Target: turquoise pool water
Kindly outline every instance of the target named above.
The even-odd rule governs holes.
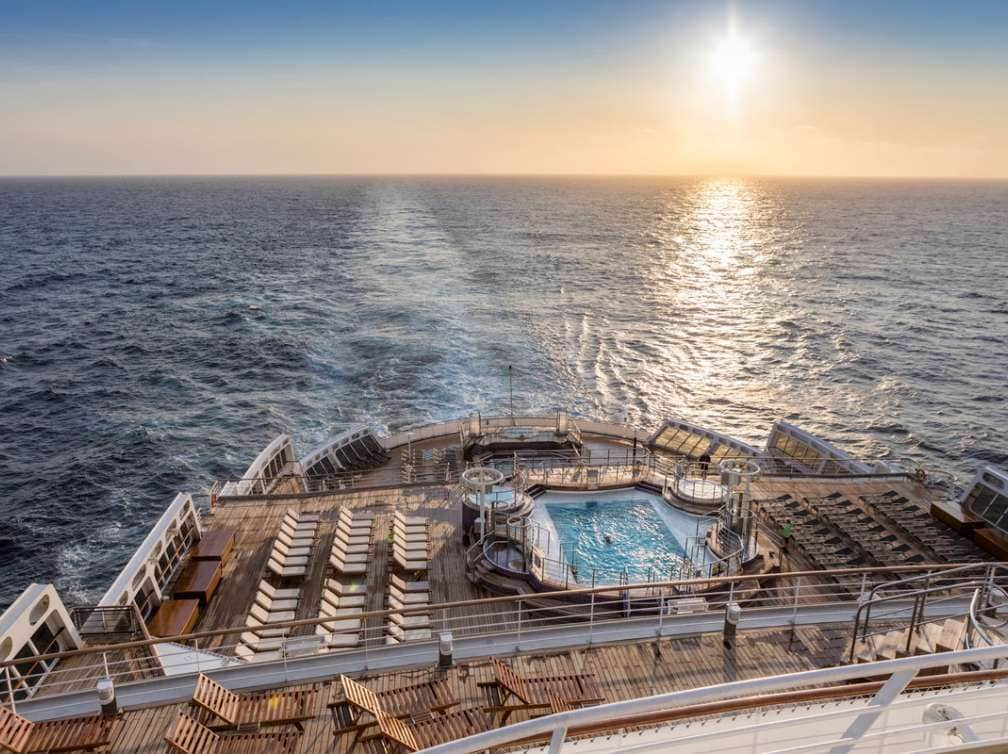
[[[651,572],[665,574],[686,555],[684,547],[688,539],[696,534],[697,517],[670,508],[660,515],[649,497],[631,497],[627,499],[614,499],[606,495],[603,499],[549,499],[543,503],[563,548],[567,560],[577,565],[579,583],[590,580],[593,568],[598,583],[616,583],[625,568],[631,581],[645,581]]]

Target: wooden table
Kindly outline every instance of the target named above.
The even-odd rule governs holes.
[[[198,599],[202,605],[208,604],[221,580],[222,564],[220,560],[199,560],[189,562],[181,573],[173,588],[173,597],[177,599]]]
[[[152,636],[161,637],[167,637],[190,633],[195,626],[199,615],[199,608],[200,604],[198,599],[170,599],[163,602],[155,613],[148,626],[148,631]]]
[[[195,560],[220,560],[222,564],[226,563],[235,545],[237,530],[233,529],[218,529],[204,532],[200,540],[190,553],[190,559]]]

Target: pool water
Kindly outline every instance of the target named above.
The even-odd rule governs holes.
[[[615,499],[608,497],[587,500],[581,497],[568,501],[554,498],[544,502],[544,508],[563,547],[566,559],[578,566],[578,583],[589,581],[594,568],[596,583],[618,583],[625,568],[631,582],[646,581],[650,575],[656,578],[668,578],[670,569],[679,565],[686,554],[685,547],[688,539],[696,535],[698,518],[667,506],[663,501],[656,504],[666,507],[660,515],[652,496]]]

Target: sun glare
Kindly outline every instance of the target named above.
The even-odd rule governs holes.
[[[738,101],[740,89],[752,76],[754,64],[754,52],[750,42],[739,34],[733,25],[729,32],[717,45],[712,55],[711,64],[713,74],[730,106],[734,108]]]

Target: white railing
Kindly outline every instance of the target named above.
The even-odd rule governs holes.
[[[997,661],[1008,656],[1008,644],[999,646],[920,656],[852,666],[844,666],[748,680],[658,695],[544,716],[426,749],[427,754],[469,754],[538,740],[549,741],[549,754],[562,752],[569,732],[577,733],[578,729],[610,725],[616,730],[624,728],[636,718],[668,712],[699,703],[729,700],[734,697],[754,696],[824,685],[836,685],[869,677],[889,676],[887,680],[873,696],[851,713],[853,720],[839,738],[829,727],[820,733],[818,740],[804,740],[802,748],[840,753],[848,751],[861,740],[873,733],[872,728],[879,718],[901,701],[908,685],[922,671],[950,666]],[[712,739],[724,734],[712,725],[708,733],[690,731],[689,742],[692,751],[699,750],[697,744],[705,737]],[[671,733],[659,742],[661,751],[675,751],[676,735]],[[969,718],[943,721],[945,727],[969,725]],[[774,726],[786,726],[788,720],[786,711],[775,717]],[[992,704],[989,712],[1004,715],[1000,704]]]
[[[878,582],[908,569],[850,569],[834,573],[837,583],[821,584],[822,572],[773,575],[774,586],[762,586],[759,578],[745,576],[574,589],[529,596],[500,597],[459,603],[442,603],[361,613],[359,629],[348,633],[356,639],[356,645],[327,651],[320,644],[306,656],[306,640],[316,634],[316,625],[333,622],[331,617],[271,624],[284,630],[280,659],[267,655],[256,661],[235,660],[235,667],[249,673],[245,686],[262,685],[261,677],[290,662],[337,657],[345,659],[347,673],[370,666],[375,656],[382,656],[384,668],[428,662],[435,656],[437,635],[450,631],[459,653],[469,651],[473,657],[518,652],[548,651],[597,641],[651,638],[720,630],[723,606],[731,601],[741,606],[744,623],[787,626],[815,620],[851,621],[860,597]],[[207,661],[206,648],[220,655],[232,655],[248,629],[239,627],[183,636],[154,639],[51,655],[58,658],[76,657],[71,667],[55,666],[38,694],[45,698],[93,688],[97,679],[108,676],[118,684],[157,679],[170,666],[174,677],[221,666],[219,661]],[[429,617],[430,639],[387,646],[396,633],[388,628],[392,614]],[[947,615],[966,613],[968,598],[959,603],[941,603],[927,609]],[[0,699],[7,697],[4,678],[13,661],[0,663]],[[904,615],[914,607],[912,599],[904,605]],[[955,577],[948,580],[950,590],[957,586]],[[930,567],[937,575],[944,567]]]

